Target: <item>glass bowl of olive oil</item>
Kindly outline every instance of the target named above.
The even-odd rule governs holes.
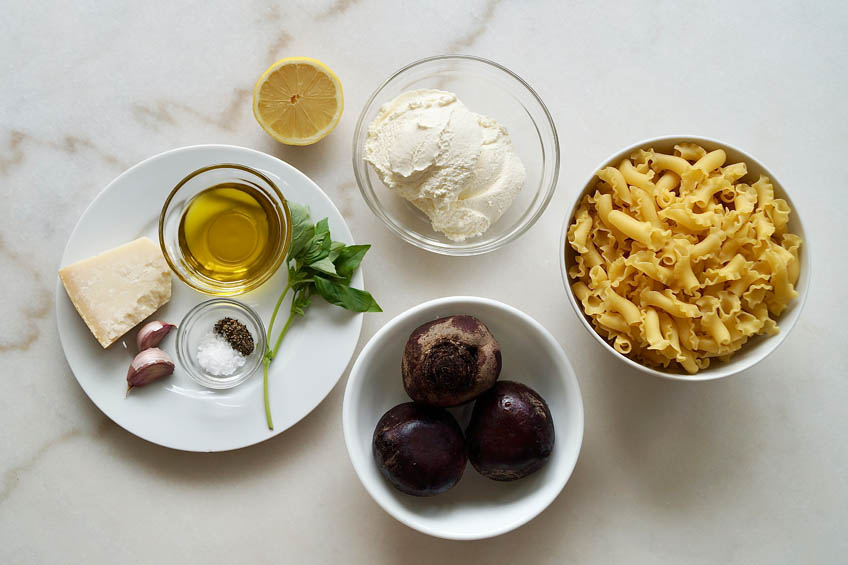
[[[260,171],[238,164],[217,164],[194,171],[178,183],[169,194],[159,218],[159,236],[161,248],[170,267],[181,280],[194,289],[210,295],[227,296],[239,295],[257,288],[269,279],[281,265],[289,248],[291,237],[291,217],[285,198],[272,180]]]

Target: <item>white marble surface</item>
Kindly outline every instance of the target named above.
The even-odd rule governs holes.
[[[303,563],[520,563],[838,563],[848,554],[848,362],[844,299],[846,223],[841,209],[846,191],[848,10],[843,2],[595,3],[543,2],[404,3],[345,0],[333,2],[4,2],[0,54],[0,319],[0,358],[3,388],[0,407],[0,563],[278,562]],[[584,447],[573,477],[554,504],[530,524],[494,540],[464,543],[432,539],[395,522],[366,495],[347,460],[340,425],[345,376],[321,406],[294,428],[268,442],[236,452],[206,455],[172,451],[142,441],[107,420],[81,391],[63,358],[52,305],[56,270],[68,234],[90,200],[117,174],[145,157],[178,146],[213,142],[244,145],[278,156],[309,174],[336,202],[358,240],[375,244],[365,264],[366,281],[386,312],[367,316],[359,347],[393,315],[428,298],[472,293],[505,301],[533,315],[557,336],[575,366],[584,395],[587,422]],[[579,325],[565,298],[557,262],[558,235],[566,208],[585,177],[608,153],[640,139],[678,131],[722,138],[751,151],[778,174],[805,219],[815,270],[810,298],[798,327],[778,351],[753,370],[723,381],[692,384],[661,381],[634,372],[606,355]],[[418,57],[458,51],[494,59],[525,77],[546,101],[558,125],[563,152],[559,188],[543,218],[521,240],[501,251],[477,258],[447,258],[419,251],[393,237],[371,214],[358,193],[351,171],[351,136],[357,114],[372,89],[394,69]],[[269,63],[288,54],[320,57],[337,71],[345,87],[346,111],[335,133],[312,148],[284,148],[265,135],[253,120],[248,97],[254,81]]]

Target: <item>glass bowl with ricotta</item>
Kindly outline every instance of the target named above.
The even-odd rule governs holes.
[[[218,298],[201,302],[188,312],[178,326],[176,341],[178,367],[186,372],[197,383],[210,389],[225,389],[232,388],[244,382],[259,370],[262,364],[267,345],[264,325],[258,314],[244,303],[228,298]]]
[[[392,232],[411,244],[430,251],[448,255],[474,255],[493,251],[518,238],[534,224],[544,211],[555,190],[559,168],[559,144],[553,119],[537,93],[519,76],[495,62],[473,56],[445,55],[421,59],[402,68],[381,84],[367,101],[356,125],[353,144],[353,168],[359,188],[370,209]]]

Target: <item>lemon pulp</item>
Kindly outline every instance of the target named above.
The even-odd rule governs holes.
[[[254,115],[262,128],[280,142],[293,145],[305,145],[314,143],[326,136],[336,127],[343,110],[343,94],[341,84],[335,73],[318,60],[302,57],[293,57],[280,60],[270,66],[255,84],[253,102]]]

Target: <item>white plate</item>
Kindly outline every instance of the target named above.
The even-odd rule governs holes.
[[[73,373],[88,396],[112,420],[135,435],[162,446],[191,451],[222,451],[248,446],[273,437],[300,421],[327,396],[346,368],[359,338],[363,317],[315,298],[306,318],[299,318],[292,326],[270,370],[270,396],[275,429],[270,431],[265,423],[261,370],[237,388],[223,391],[206,389],[194,383],[178,364],[173,375],[134,391],[125,399],[127,369],[136,351],[134,329],[105,351],[98,344],[70,302],[61,282],[57,282],[56,295],[57,322],[62,346]],[[150,158],[129,169],[108,185],[87,208],[70,237],[60,264],[64,266],[145,235],[158,243],[158,216],[169,191],[191,171],[216,163],[240,163],[260,170],[272,178],[289,201],[310,206],[314,222],[327,216],[334,240],[352,244],[353,238],[339,211],[315,183],[292,166],[262,152],[234,146],[204,145],[175,149]],[[171,301],[150,317],[177,324],[192,306],[211,297],[190,289],[174,275]],[[235,298],[255,308],[267,326],[274,304],[286,282],[286,269],[282,269],[258,290]],[[176,359],[174,332],[159,345]],[[277,319],[280,329],[288,314],[288,297]],[[363,277],[358,268],[351,285],[362,289]]]

